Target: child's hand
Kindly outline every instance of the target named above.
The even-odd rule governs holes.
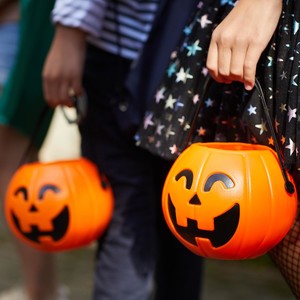
[[[74,101],[72,100],[72,96],[82,94],[82,76],[85,53],[85,42],[86,34],[78,29],[65,27],[58,25],[54,39],[46,60],[44,65],[43,74],[43,80],[44,96],[46,101],[50,107],[55,107],[58,105],[74,106]]]
[[[240,0],[225,19],[221,22],[213,32],[208,54],[207,63],[207,67],[211,75],[216,81],[224,83],[230,83],[233,81],[238,81],[243,82],[246,89],[251,90],[254,86],[256,72],[256,68],[259,58],[269,42],[277,26],[280,16],[282,8],[282,0]]]

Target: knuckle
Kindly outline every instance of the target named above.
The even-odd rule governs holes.
[[[219,47],[220,46],[226,48],[230,48],[233,42],[233,38],[232,35],[229,34],[225,32],[221,35],[219,35],[218,40]]]
[[[219,75],[220,75],[224,77],[228,77],[230,74],[229,70],[226,69],[222,67],[219,67],[219,73],[218,71]]]
[[[215,63],[211,62],[212,61],[207,61],[206,64],[206,68],[207,68],[209,72],[214,73],[216,72],[216,68]]]
[[[230,78],[235,80],[239,80],[238,81],[242,79],[243,77],[243,73],[240,69],[232,68],[230,71]]]

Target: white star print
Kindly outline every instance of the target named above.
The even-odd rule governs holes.
[[[256,114],[256,111],[257,107],[253,107],[251,104],[250,107],[248,109],[249,115]]]
[[[190,128],[190,124],[186,123],[183,129],[185,131],[189,130]]]
[[[178,149],[176,145],[174,144],[173,146],[169,147],[169,149],[171,152],[171,154],[174,154],[178,152]]]
[[[202,28],[208,27],[206,26],[212,23],[212,21],[208,20],[208,15],[206,14],[207,15],[203,15],[199,21],[200,24]]]
[[[266,121],[265,123],[262,119],[261,122],[262,120],[261,124],[258,124],[254,126],[259,129],[260,129],[260,135],[262,135],[265,130],[267,132],[268,131],[266,125]]]
[[[177,79],[176,77],[176,82],[178,82],[183,81],[181,82],[186,83],[187,79],[192,79],[193,77],[192,75],[187,72],[189,72],[188,68],[185,72],[184,69],[181,67],[179,72],[177,74],[176,72]]]
[[[174,109],[174,104],[176,101],[176,99],[172,97],[172,95],[170,94],[166,101],[165,108],[165,109],[169,108]]]
[[[202,8],[203,6],[203,1],[200,1],[197,6],[197,8]]]
[[[156,129],[156,134],[161,135],[162,133],[162,131],[165,127],[165,125],[161,125],[159,124]]]
[[[183,68],[181,67],[179,72],[177,72],[176,77],[177,75],[176,82],[180,82],[181,81],[185,83],[186,81],[186,74]]]
[[[289,146],[288,144],[285,148],[289,149],[290,151],[290,157],[292,155],[295,150],[296,149],[295,144],[292,140],[292,139],[289,138]]]
[[[287,77],[287,72],[285,71],[284,70],[280,76],[281,80],[288,78]]]
[[[164,93],[166,89],[167,88],[163,87],[161,89],[157,91],[156,96],[155,94],[156,103],[157,103],[161,102],[159,101],[165,98]]]
[[[269,56],[267,57],[269,61],[268,66],[269,67],[271,67],[273,64],[273,58]]]
[[[205,76],[207,76],[208,72],[208,70],[205,66],[204,68],[203,66],[202,71],[201,73]]]
[[[213,106],[213,102],[215,102],[209,98],[205,101],[206,106],[208,107],[212,107]]]
[[[293,81],[292,79],[292,83],[294,86],[298,86],[298,83],[296,81],[297,76],[298,78],[298,74],[297,74],[292,77]]]
[[[149,114],[145,116],[144,121],[144,129],[147,129],[149,125],[150,126],[153,126],[154,124],[152,120],[153,114],[154,113],[149,113]]]
[[[170,58],[173,59],[175,59],[177,56],[177,51],[173,51],[171,54]]]
[[[203,98],[200,93],[200,89],[191,84],[197,77],[202,85],[206,77],[210,75],[201,58],[201,54],[207,41],[207,35],[216,25],[209,12],[202,10],[192,22],[187,23],[184,39],[176,48],[178,52],[173,52],[170,62],[174,64],[165,70],[164,79],[161,84],[155,91],[153,102],[162,107],[163,114],[160,118],[154,113],[144,118],[143,123],[148,131],[142,139],[142,144],[146,141],[144,137],[148,136],[155,137],[151,147],[158,145],[163,148],[164,154],[179,154],[181,150],[180,144],[181,136],[188,134],[183,130],[189,130],[190,116],[182,106],[190,107],[198,112],[197,107],[202,103],[204,108],[197,116],[202,116],[207,121],[205,114],[214,108],[219,99],[209,95]],[[272,106],[274,129],[278,136],[278,141],[287,159],[286,164],[294,163],[300,159],[300,147],[295,138],[295,133],[291,133],[292,129],[300,123],[300,111],[297,105],[297,89],[300,85],[300,75],[295,70],[300,64],[300,43],[293,34],[299,34],[299,20],[295,21],[295,15],[292,15],[289,23],[284,21],[281,26],[282,40],[270,43],[264,62],[265,67],[276,67],[277,73],[270,72],[263,78],[266,95],[266,99]],[[254,130],[257,143],[262,142],[267,145],[274,145],[275,141],[271,136],[269,127],[264,116],[260,117],[261,107],[254,102],[246,103],[237,101],[232,108],[233,117],[240,110],[245,109],[248,119],[253,121],[251,125]],[[196,124],[193,135],[201,142],[210,134],[210,126],[220,126],[224,123],[233,130],[233,140],[241,141],[242,135],[238,136],[245,125],[239,124],[243,121],[229,117],[221,118],[217,109],[208,121],[207,128],[203,125],[202,119]],[[238,93],[233,97],[242,96],[245,100],[252,95],[248,92],[230,88],[225,88],[223,92],[225,96],[231,97],[231,94]],[[239,1],[227,0],[219,0],[218,5],[232,5]],[[225,138],[222,127],[221,133],[216,136],[222,142]],[[225,110],[229,107],[221,102],[217,107]],[[184,60],[191,59],[195,55],[201,59],[194,57],[192,66]],[[164,83],[175,85],[174,92],[167,87]],[[194,26],[198,27],[204,32],[197,35]],[[278,56],[274,55],[281,47],[285,49]],[[218,8],[212,4],[212,9],[217,13]],[[198,0],[199,6],[207,5]],[[272,84],[276,79],[278,84]],[[299,147],[299,157],[296,156]],[[286,91],[280,90],[286,87]],[[180,131],[180,136],[176,137]]]
[[[298,23],[295,19],[294,26],[294,34],[295,36],[298,31],[299,29],[299,21]]]
[[[199,100],[199,94],[195,94],[193,97],[193,103],[196,104]]]
[[[288,114],[289,122],[290,122],[292,118],[296,118],[297,117],[296,112],[297,112],[297,108],[293,109],[292,110],[290,106],[288,107],[288,111],[287,116]]]
[[[185,117],[183,115],[182,117],[178,119],[180,125],[182,126],[183,125],[185,121]]]
[[[169,135],[175,135],[175,133],[176,132],[172,131],[172,125],[170,125],[167,129],[166,134],[167,135],[165,135],[167,139],[171,136]]]

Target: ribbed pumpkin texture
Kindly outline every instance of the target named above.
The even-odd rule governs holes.
[[[97,239],[101,236],[109,224],[113,210],[113,194],[110,186],[105,177],[100,176],[95,165],[84,157],[79,159],[44,163],[39,162],[26,164],[18,169],[11,180],[6,193],[5,208],[5,216],[10,229],[21,240],[33,247],[41,250],[53,252],[73,249],[85,246]]]
[[[198,255],[209,258],[224,259],[242,259],[253,258],[263,255],[280,242],[290,229],[295,219],[297,208],[297,195],[295,191],[292,195],[286,191],[284,185],[285,184],[276,153],[270,147],[240,143],[195,143],[186,149],[177,159],[170,170],[164,185],[162,197],[162,208],[167,225],[178,240],[191,251]],[[291,182],[292,178],[288,175]]]

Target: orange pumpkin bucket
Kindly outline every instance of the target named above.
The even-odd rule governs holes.
[[[267,146],[241,143],[196,143],[186,148],[173,164],[165,181],[162,196],[162,209],[167,224],[171,231],[182,244],[195,254],[208,258],[223,259],[245,259],[258,257],[266,253],[282,240],[293,224],[297,210],[297,195],[292,177],[285,171],[274,131],[271,130],[275,144],[276,152]],[[260,86],[257,86],[269,123],[272,128],[265,102]]]
[[[95,165],[86,159],[80,159],[42,163],[37,162],[25,164],[18,169],[11,180],[6,193],[5,210],[5,216],[9,226],[15,236],[31,246],[40,250],[54,252],[78,248],[89,244],[100,237],[108,226],[113,210],[113,195],[110,185],[104,177],[100,176]]]
[[[228,259],[240,259],[253,258],[264,254],[280,242],[287,233],[292,225],[295,218],[297,207],[297,194],[287,192],[276,153],[267,146],[238,143],[196,143],[187,148],[174,163],[166,179],[162,196],[162,206],[166,222],[172,232],[181,243],[194,253],[207,258]]]

